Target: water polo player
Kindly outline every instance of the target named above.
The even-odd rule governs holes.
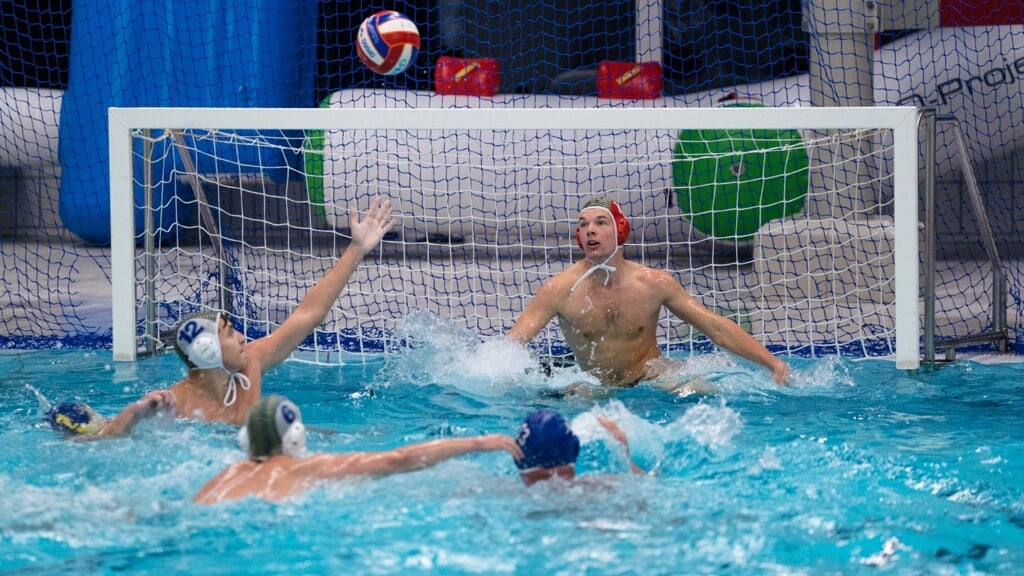
[[[177,417],[242,424],[251,408],[260,397],[263,374],[284,361],[315,328],[321,324],[366,254],[373,250],[394,224],[390,200],[377,197],[371,201],[363,220],[359,219],[354,207],[350,208],[349,221],[351,241],[342,255],[327,274],[312,287],[291,314],[281,325],[266,336],[247,342],[225,315],[212,312],[201,312],[184,318],[175,329],[175,349],[189,368],[187,376],[170,387]]]
[[[586,256],[545,282],[508,332],[509,338],[526,345],[555,317],[579,367],[609,386],[631,386],[642,380],[655,380],[668,374],[671,366],[654,361],[662,357],[656,338],[658,321],[663,307],[709,337],[716,345],[765,367],[777,384],[785,385],[790,368],[733,321],[711,311],[688,293],[670,273],[626,260],[621,248],[630,234],[630,225],[618,204],[604,197],[587,201],[579,215],[575,238]]]
[[[121,411],[116,417],[109,419],[103,417],[87,404],[79,402],[66,402],[55,404],[48,409],[45,418],[51,427],[67,437],[77,439],[93,439],[119,437],[130,433],[139,422],[162,411],[174,411],[174,397],[167,389],[151,392]]]
[[[515,440],[524,454],[515,462],[524,483],[529,486],[541,481],[556,477],[572,481],[576,476],[575,464],[581,447],[579,439],[559,413],[549,410],[539,410],[529,414],[522,422]],[[624,446],[626,455],[633,473],[640,474],[644,472],[632,461],[627,437],[613,421],[602,417],[597,417],[598,422],[611,433],[614,438]]]
[[[253,496],[269,500],[280,500],[311,488],[322,482],[353,477],[377,477],[423,469],[448,459],[476,452],[506,451],[517,459],[524,455],[511,436],[497,434],[462,438],[446,438],[417,443],[382,452],[353,452],[337,454],[324,453],[311,455],[306,453],[305,430],[298,407],[282,396],[273,395],[262,398],[253,406],[239,435],[240,443],[248,458],[230,465],[203,486],[193,498],[194,503],[209,504]]]

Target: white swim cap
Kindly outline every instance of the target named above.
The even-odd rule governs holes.
[[[176,333],[176,347],[179,355],[189,363],[191,367],[202,369],[215,368],[223,368],[222,352],[219,337],[219,328],[220,312],[201,312],[185,319],[180,323]]]
[[[251,409],[247,419],[247,424],[239,430],[239,443],[251,459],[262,460],[281,453],[295,457],[302,457],[306,455],[306,441],[305,428],[301,420],[301,414],[297,406],[286,398],[279,395],[271,395],[261,399]]]

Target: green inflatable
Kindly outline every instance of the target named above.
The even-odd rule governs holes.
[[[681,130],[674,151],[673,178],[680,210],[697,230],[713,238],[737,243],[748,242],[762,225],[772,220],[792,215],[802,210],[808,187],[808,156],[799,130]]]

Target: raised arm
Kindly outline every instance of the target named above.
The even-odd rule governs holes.
[[[706,335],[717,345],[731,352],[761,365],[770,371],[775,382],[780,385],[786,385],[790,370],[788,365],[769,351],[741,327],[729,318],[714,313],[686,292],[674,279],[663,273],[657,280],[667,295],[664,306],[677,317],[687,322]]]
[[[129,405],[116,416],[106,421],[100,431],[95,434],[82,436],[83,439],[101,439],[122,437],[130,433],[139,422],[156,414],[162,410],[173,410],[175,402],[173,393],[168,390],[158,390],[149,392],[140,399]]]
[[[409,445],[389,451],[342,454],[323,454],[307,459],[309,465],[304,467],[303,474],[320,479],[336,479],[351,476],[381,476],[412,471],[430,467],[449,459],[471,453],[499,451],[504,450],[515,458],[522,458],[522,453],[514,439],[507,435],[496,434],[465,438],[451,438],[428,441]]]
[[[630,448],[627,437],[625,435],[615,422],[606,418],[598,416],[597,421],[612,434],[612,436],[624,446],[626,456],[632,471],[635,474],[642,474],[646,472],[643,469],[636,465],[632,459]]]
[[[350,208],[349,218],[352,240],[342,255],[329,272],[309,290],[298,306],[282,325],[267,336],[249,344],[249,350],[256,350],[263,373],[288,357],[315,327],[321,324],[364,257],[377,246],[383,237],[394,225],[390,200],[374,197],[363,219],[359,220],[355,207]]]

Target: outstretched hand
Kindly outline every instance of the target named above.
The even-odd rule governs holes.
[[[148,393],[138,400],[129,405],[116,416],[106,421],[102,429],[96,435],[91,435],[89,439],[122,437],[131,432],[138,422],[144,419],[149,418],[162,411],[173,411],[175,406],[175,395],[169,390],[156,390]]]
[[[521,448],[517,443],[515,439],[510,436],[502,434],[492,434],[481,437],[482,448],[487,451],[499,451],[503,450],[512,455],[514,459],[519,460],[525,456]]]
[[[352,238],[352,245],[358,248],[364,256],[376,247],[386,233],[390,231],[395,222],[391,212],[391,203],[389,199],[378,196],[372,199],[363,219],[359,220],[355,206],[349,208],[349,226]]]
[[[790,366],[785,362],[780,360],[777,365],[773,370],[772,377],[776,384],[783,386],[789,386],[788,381],[790,373]]]
[[[135,403],[136,413],[137,417],[150,417],[161,411],[172,411],[175,406],[175,395],[169,390],[156,390],[148,393]]]

